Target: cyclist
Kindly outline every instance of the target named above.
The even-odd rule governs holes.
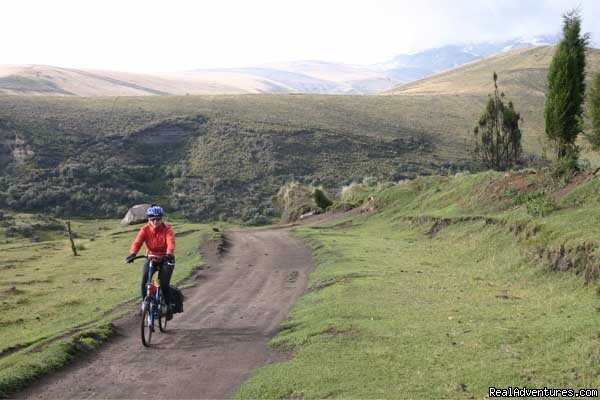
[[[160,256],[162,264],[159,275],[161,289],[163,294],[167,300],[168,309],[167,318],[172,319],[171,295],[169,285],[174,266],[175,237],[172,227],[163,222],[164,210],[157,205],[153,205],[145,211],[148,218],[149,223],[141,228],[130,248],[130,254],[126,257],[125,261],[131,263],[144,242],[146,246],[146,254],[150,254]],[[149,264],[150,260],[147,258],[143,266],[141,289],[142,301],[145,297],[148,277]]]

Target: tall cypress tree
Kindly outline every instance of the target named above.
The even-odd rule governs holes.
[[[600,73],[598,73],[595,78],[589,92],[587,104],[588,108],[588,115],[590,119],[590,131],[586,135],[586,137],[595,150],[600,150]]]
[[[589,38],[589,34],[581,35],[581,18],[577,10],[572,10],[563,15],[563,37],[558,45],[549,68],[547,79],[549,83],[544,111],[545,123],[545,131],[549,139],[555,143],[557,156],[561,158],[568,154],[574,146],[576,138],[582,130],[582,122],[583,104],[585,96],[585,53]]]

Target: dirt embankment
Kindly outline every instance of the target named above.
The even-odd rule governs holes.
[[[184,313],[174,317],[164,335],[157,331],[153,336],[151,349],[144,348],[140,341],[139,317],[132,315],[115,322],[117,335],[98,352],[42,380],[16,397],[48,399],[65,398],[229,398],[260,366],[284,359],[285,355],[269,349],[268,342],[277,332],[279,324],[285,319],[292,304],[306,291],[308,274],[313,268],[311,251],[286,229],[276,230],[235,232],[227,233],[227,247],[222,252],[215,248],[205,247],[206,269],[197,272],[193,278],[195,286],[185,291]]]

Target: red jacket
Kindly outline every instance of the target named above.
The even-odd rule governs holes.
[[[164,223],[155,229],[149,224],[142,227],[139,232],[130,249],[130,253],[137,254],[143,244],[146,243],[146,254],[151,254],[161,256],[168,254],[174,255],[175,247],[175,238],[173,230],[169,225]]]

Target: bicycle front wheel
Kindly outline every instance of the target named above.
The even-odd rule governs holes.
[[[145,347],[149,347],[151,341],[153,328],[152,319],[151,308],[149,304],[144,309],[142,314],[141,327],[141,335],[142,343]]]

